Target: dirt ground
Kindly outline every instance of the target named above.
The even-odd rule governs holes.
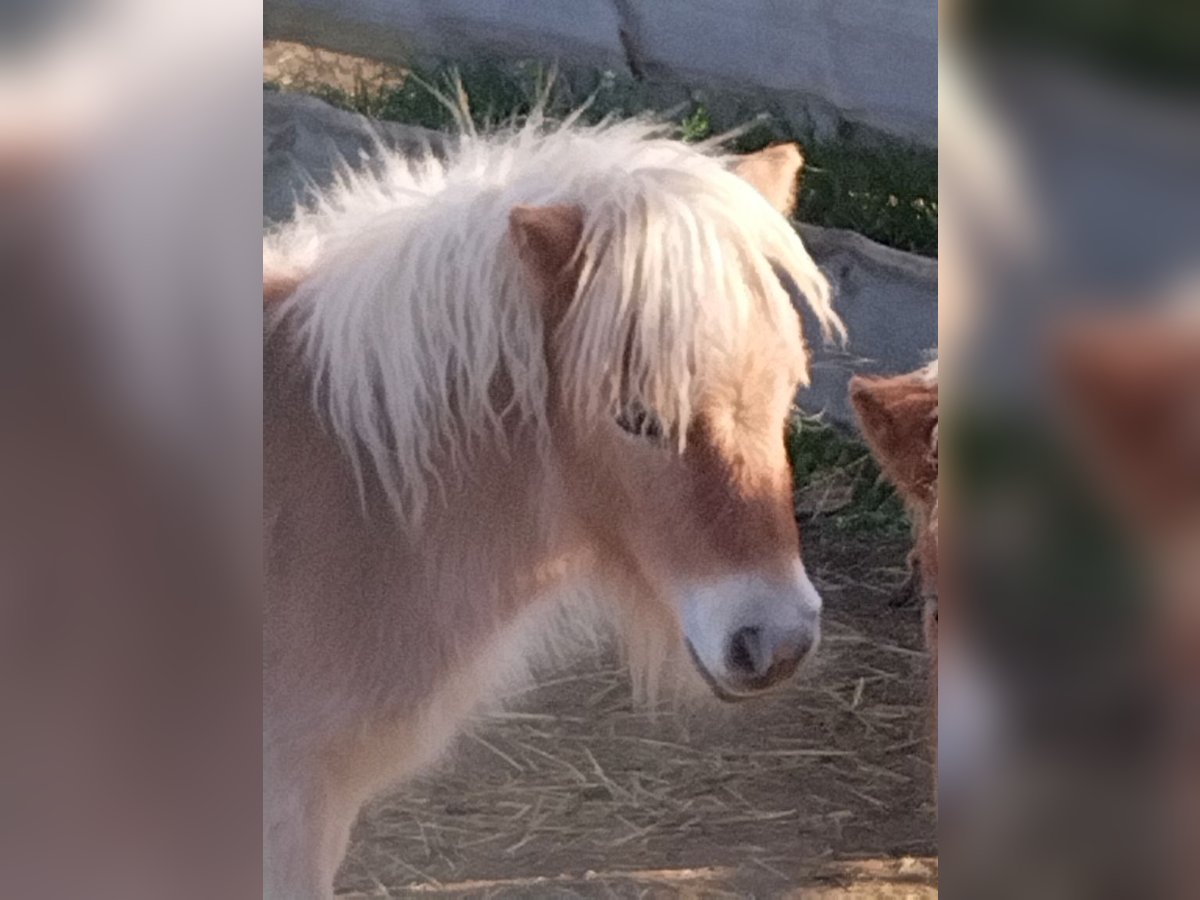
[[[463,738],[439,771],[363,812],[337,886],[345,897],[425,896],[488,898],[928,897],[937,895],[936,841],[926,700],[926,663],[917,608],[891,605],[904,579],[904,541],[805,533],[805,558],[826,602],[825,635],[819,661],[777,694],[741,705],[651,713],[634,705],[628,680],[611,654],[602,654],[544,678]]]

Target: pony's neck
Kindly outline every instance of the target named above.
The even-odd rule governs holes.
[[[429,500],[418,518],[405,522],[405,510],[397,510],[369,458],[361,458],[362,494],[357,489],[351,460],[318,408],[314,410],[311,374],[287,321],[266,339],[265,404],[268,455],[286,462],[280,472],[296,475],[300,469],[320,468],[341,505],[356,495],[359,502],[341,514],[359,520],[353,531],[389,561],[378,565],[404,573],[399,581],[454,605],[484,604],[488,616],[507,620],[522,614],[531,602],[580,573],[588,565],[587,544],[568,509],[552,456],[538,446],[535,427],[510,419],[497,434],[489,429],[453,453],[443,447],[429,456]],[[292,502],[308,506],[322,502],[318,497],[293,495]],[[296,480],[273,473],[274,479]]]

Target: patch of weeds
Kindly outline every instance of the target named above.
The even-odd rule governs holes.
[[[797,517],[809,524],[815,524],[838,533],[887,537],[906,537],[911,533],[907,515],[902,501],[881,473],[866,447],[860,441],[818,418],[805,415],[797,411],[790,420],[785,437],[787,452],[793,473]]]
[[[882,244],[933,258],[937,252],[937,152],[895,141],[878,141],[869,145],[849,140],[821,140],[783,128],[770,118],[760,118],[731,143],[735,152],[755,152],[777,141],[797,141],[804,149],[805,158],[795,219],[817,225],[853,230]],[[714,129],[705,104],[696,102],[681,122],[683,140],[694,141],[709,137]]]
[[[472,123],[481,129],[525,118],[540,104],[549,117],[563,117],[583,104],[594,91],[596,99],[583,117],[587,121],[597,121],[619,104],[622,93],[614,73],[603,73],[585,90],[554,74],[553,69],[533,61],[520,61],[508,64],[484,60],[429,68],[413,66],[402,84],[367,85],[359,82],[351,93],[330,85],[313,92],[333,105],[371,117],[437,130],[449,130],[457,125],[455,115],[445,100],[457,101],[455,79],[460,80]]]
[[[846,135],[833,140],[816,138],[811,134],[788,129],[777,118],[762,118],[733,142],[737,152],[753,152],[777,141],[797,141],[804,150],[805,159],[795,219],[817,225],[848,229],[895,248],[930,257],[937,255],[938,201],[937,151],[880,137],[868,143]]]
[[[711,123],[707,108],[703,104],[698,104],[693,112],[683,118],[681,122],[682,134],[682,139],[691,142],[702,140],[710,135],[712,130]]]
[[[936,257],[938,231],[937,152],[897,144],[872,148],[859,148],[833,143],[817,143],[808,148],[809,161],[804,174],[797,214],[800,220],[826,226],[850,229],[885,245],[930,257]]]

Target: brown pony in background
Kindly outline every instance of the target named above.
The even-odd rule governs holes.
[[[867,444],[885,476],[896,488],[908,509],[913,526],[915,545],[910,560],[923,602],[923,619],[926,644],[931,656],[931,702],[935,755],[937,728],[939,560],[938,555],[938,371],[936,362],[921,371],[894,377],[854,377],[850,384],[850,397]]]

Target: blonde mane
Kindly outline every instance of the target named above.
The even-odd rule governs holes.
[[[717,365],[767,326],[780,335],[798,362],[806,360],[797,317],[784,283],[805,297],[827,338],[845,335],[831,305],[827,283],[792,228],[749,184],[729,170],[730,159],[713,146],[682,144],[658,123],[548,124],[536,118],[528,124],[491,135],[464,134],[442,160],[431,153],[414,159],[386,150],[369,172],[343,171],[336,184],[290,223],[264,238],[264,264],[277,271],[304,273],[300,286],[278,311],[292,320],[314,375],[315,392],[332,428],[349,452],[362,485],[362,457],[368,457],[402,520],[415,522],[430,503],[430,490],[446,472],[434,458],[461,466],[468,441],[490,430],[502,434],[501,418],[516,413],[549,447],[544,312],[531,294],[509,238],[509,212],[517,205],[573,204],[585,211],[579,285],[559,333],[561,389],[581,422],[599,421],[633,399],[655,412],[681,449],[696,400]],[[497,409],[497,378],[510,387]]]

